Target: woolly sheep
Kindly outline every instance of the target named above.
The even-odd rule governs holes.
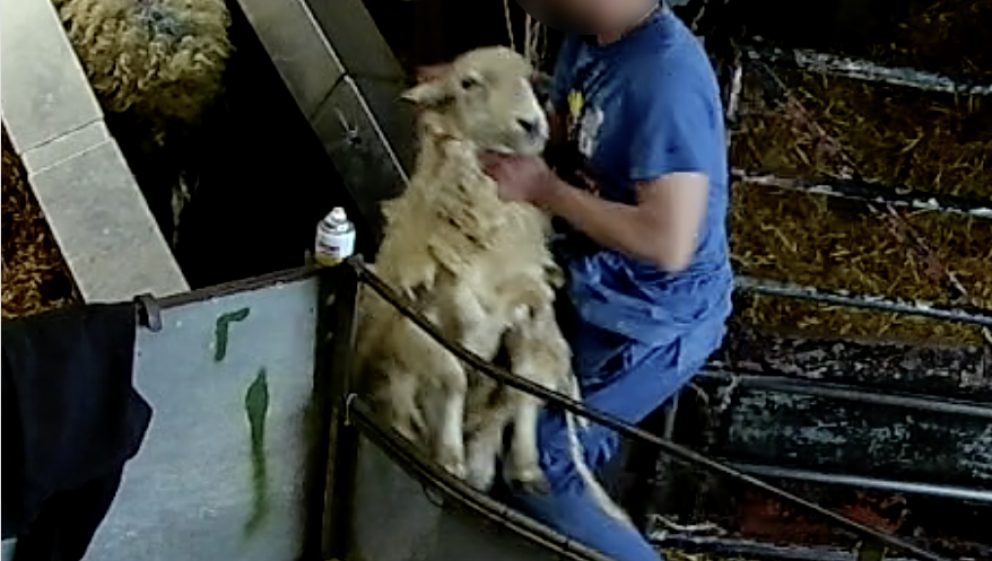
[[[223,0],[53,0],[71,42],[104,109],[113,113],[131,111],[160,125],[170,122],[195,123],[203,110],[221,91],[222,74],[232,49],[227,33],[230,15]]]
[[[139,146],[142,155],[157,155],[153,160],[169,161],[170,157],[163,149],[172,137],[181,144],[181,135],[199,123],[204,112],[222,91],[223,74],[232,49],[228,34],[230,15],[224,0],[52,0],[59,13],[71,43],[104,110],[111,114],[124,114],[131,130],[137,132],[137,138],[130,140]],[[177,246],[180,216],[192,193],[178,172],[171,188],[171,224],[161,224],[164,231],[171,226],[172,246]],[[160,193],[145,191],[155,213],[164,216],[166,210],[157,208]]]
[[[420,107],[420,151],[410,185],[403,195],[383,205],[386,226],[374,269],[393,288],[403,293],[448,337],[489,361],[504,347],[509,357],[511,371],[551,389],[578,397],[578,387],[570,369],[570,350],[553,316],[554,288],[561,285],[561,275],[545,243],[550,223],[545,215],[530,205],[500,201],[494,181],[483,172],[477,157],[479,149],[533,155],[541,153],[548,137],[548,122],[530,86],[531,66],[520,56],[507,48],[495,47],[473,50],[456,59],[443,75],[410,89],[403,97]],[[475,372],[466,372],[463,364],[372,292],[363,292],[357,352],[358,365],[377,405],[394,428],[413,442],[423,445],[444,468],[481,490],[491,486],[505,428],[512,423],[512,435],[503,475],[509,482],[530,491],[541,491],[546,485],[538,460],[536,429],[540,400],[504,387]],[[626,520],[585,467],[572,418],[568,417],[573,454],[586,481],[612,515]]]

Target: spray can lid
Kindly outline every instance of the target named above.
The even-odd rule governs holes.
[[[347,224],[348,220],[345,210],[341,207],[334,207],[330,213],[324,218],[324,223],[330,226],[337,226]]]

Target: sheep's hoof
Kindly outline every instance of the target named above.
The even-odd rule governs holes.
[[[439,463],[443,469],[455,477],[464,480],[467,476],[467,470],[464,463],[460,461],[443,461]]]
[[[418,443],[420,440],[416,431],[411,423],[407,422],[394,422],[393,425],[394,430],[411,443]]]
[[[550,492],[550,485],[539,466],[531,466],[531,467],[516,469],[505,475],[511,489],[515,491],[529,494],[542,495]]]
[[[455,477],[464,480],[467,476],[467,469],[464,461],[461,455],[452,450],[443,450],[439,452],[437,460],[441,467]]]
[[[470,456],[466,479],[469,485],[475,489],[484,492],[488,491],[491,487],[495,476],[495,468],[493,459],[479,456],[474,457]]]

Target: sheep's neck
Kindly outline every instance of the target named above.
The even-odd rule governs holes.
[[[417,169],[411,187],[409,211],[419,216],[433,216],[434,221],[428,234],[428,250],[444,268],[456,275],[505,235],[504,227],[508,218],[506,204],[498,198],[495,182],[484,173],[477,156],[475,144],[458,136],[441,133],[422,136],[421,151]]]

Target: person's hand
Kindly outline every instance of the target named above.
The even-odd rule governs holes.
[[[533,156],[506,155],[487,152],[480,155],[480,160],[486,173],[497,181],[500,198],[507,201],[527,202],[539,206],[544,206],[560,186],[557,178],[541,157]]]

